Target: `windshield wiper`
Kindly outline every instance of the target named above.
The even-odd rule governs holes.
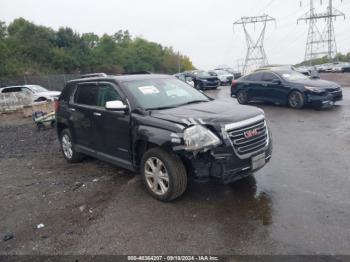
[[[158,107],[152,108],[148,108],[145,110],[163,110],[175,108],[177,106],[166,106],[162,107]]]
[[[190,101],[182,104],[170,106],[159,107],[153,108],[148,108],[145,110],[163,110],[175,108],[181,106],[192,104],[207,102],[210,102],[206,100],[192,100],[194,101]]]
[[[194,101],[190,101],[186,103],[178,105],[179,106],[183,106],[193,104],[206,102],[210,102],[207,100],[192,100]]]

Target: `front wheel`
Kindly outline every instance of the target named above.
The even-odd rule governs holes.
[[[244,105],[248,103],[248,95],[246,91],[244,90],[240,90],[239,92],[238,90],[237,96],[236,94],[237,100],[239,103]]]
[[[298,91],[292,91],[288,97],[288,103],[291,108],[296,109],[301,109],[304,105],[304,97],[302,93]]]
[[[142,179],[149,193],[155,198],[162,201],[170,201],[175,199],[182,195],[185,191],[187,186],[187,174],[184,166],[182,162],[176,155],[170,154],[164,150],[160,148],[153,148],[146,152],[143,156],[141,162],[141,171]]]

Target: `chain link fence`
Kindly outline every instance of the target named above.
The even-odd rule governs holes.
[[[40,85],[52,91],[62,91],[63,88],[66,82],[78,78],[82,75],[78,74],[62,74],[60,75],[24,75],[24,76],[5,79],[0,79],[0,88],[2,87],[18,85]]]

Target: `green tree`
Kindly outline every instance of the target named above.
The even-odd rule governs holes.
[[[68,27],[62,27],[55,31],[47,27],[36,25],[22,18],[18,18],[7,26],[6,23],[0,21],[0,77],[22,75],[25,73],[33,74],[52,73],[77,73],[104,72],[112,74],[144,70],[153,72],[172,73],[177,72],[180,64],[181,70],[189,70],[194,68],[189,58],[176,52],[172,49],[139,37],[133,38],[128,30],[120,30],[111,35],[105,34],[100,37],[92,32],[81,35]]]

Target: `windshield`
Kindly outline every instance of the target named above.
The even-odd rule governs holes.
[[[144,109],[160,109],[171,108],[190,103],[201,102],[207,102],[211,100],[209,98],[186,83],[177,79],[173,78],[167,78],[163,79],[152,79],[140,80],[125,82],[123,84],[135,99],[139,106]]]
[[[281,75],[285,80],[290,81],[307,80],[310,78],[306,76],[301,73],[293,71],[289,71],[287,72],[282,72]]]
[[[195,74],[194,75],[198,76],[200,78],[207,78],[212,76],[207,72],[205,71],[197,71],[193,73]]]
[[[227,71],[221,70],[216,70],[215,73],[219,75],[228,75],[229,73]]]
[[[41,86],[37,85],[30,85],[26,87],[28,87],[28,88],[32,90],[32,91],[36,93],[39,92],[47,92],[48,90]]]

